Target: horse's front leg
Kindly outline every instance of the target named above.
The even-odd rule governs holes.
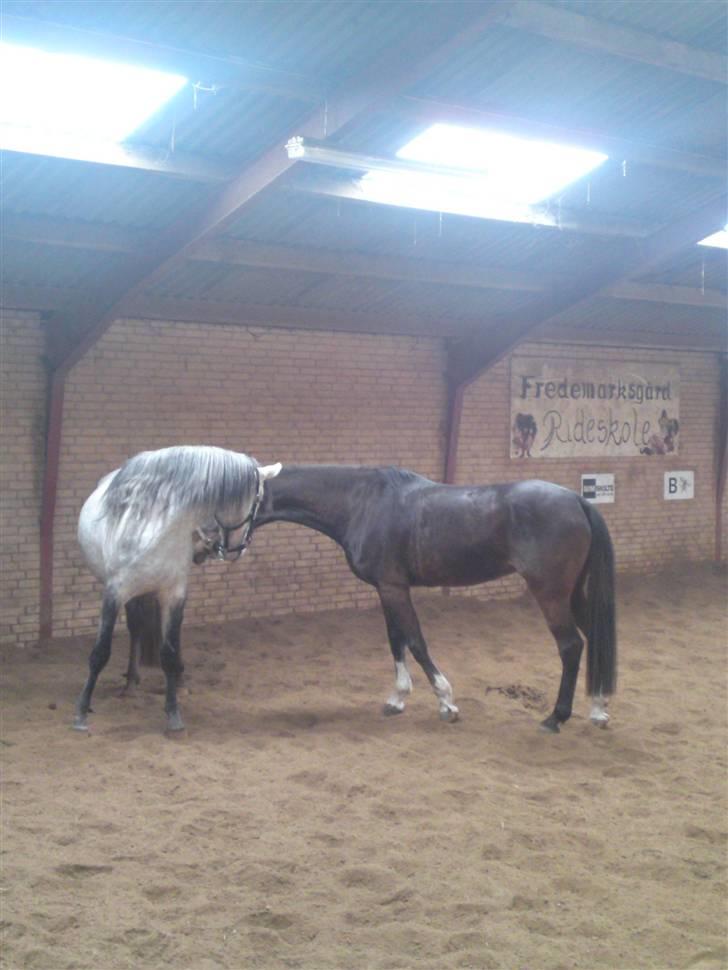
[[[411,692],[412,684],[406,664],[405,652],[408,648],[427,676],[438,700],[440,717],[451,722],[458,720],[459,710],[453,702],[452,686],[430,657],[410,595],[409,587],[385,585],[377,587],[384,614],[391,648],[395,664],[395,687],[384,707],[384,714],[397,714],[403,711],[406,696]]]
[[[89,658],[89,672],[88,677],[77,703],[73,728],[80,731],[88,731],[87,716],[91,709],[91,698],[98,677],[110,658],[113,631],[118,612],[119,606],[115,593],[108,588],[104,590],[100,623],[97,638]]]
[[[162,621],[162,633],[161,664],[166,680],[165,712],[167,717],[166,729],[169,734],[184,731],[184,724],[178,708],[177,691],[183,668],[181,653],[181,630],[185,601],[185,590],[181,589],[165,595],[160,594],[160,601]]]
[[[131,600],[126,604],[125,609],[129,639],[129,655],[126,676],[126,691],[130,692],[140,683],[139,664],[141,642],[144,625],[144,607],[145,597],[141,596]]]

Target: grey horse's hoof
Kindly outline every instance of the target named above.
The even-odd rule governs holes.
[[[404,712],[404,704],[400,707],[386,702],[383,706],[382,711],[383,715],[389,717],[399,715]]]
[[[88,724],[85,716],[77,716],[74,720],[72,725],[72,729],[79,732],[88,732],[89,730]]]
[[[457,707],[452,706],[450,707],[440,709],[439,714],[440,719],[449,723],[456,723],[459,719],[460,715]]]

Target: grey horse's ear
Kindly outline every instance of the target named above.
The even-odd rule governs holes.
[[[258,467],[258,473],[262,482],[275,477],[279,474],[282,468],[281,463],[276,463],[271,465]]]

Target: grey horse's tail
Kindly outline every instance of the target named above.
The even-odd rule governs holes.
[[[590,696],[607,696],[615,693],[617,678],[617,650],[615,588],[615,559],[612,541],[604,518],[594,506],[581,498],[582,507],[591,527],[592,539],[587,561],[572,596],[572,608],[577,622],[587,638],[586,689]]]

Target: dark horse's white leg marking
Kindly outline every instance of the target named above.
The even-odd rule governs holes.
[[[405,663],[405,649],[409,649],[426,674],[438,699],[440,716],[444,720],[453,722],[458,720],[459,711],[453,700],[452,686],[430,657],[411,598],[408,586],[378,586],[378,591],[385,617],[391,650],[395,661],[396,678],[395,689],[384,707],[384,714],[397,714],[403,712],[405,698],[411,690],[411,679]]]

